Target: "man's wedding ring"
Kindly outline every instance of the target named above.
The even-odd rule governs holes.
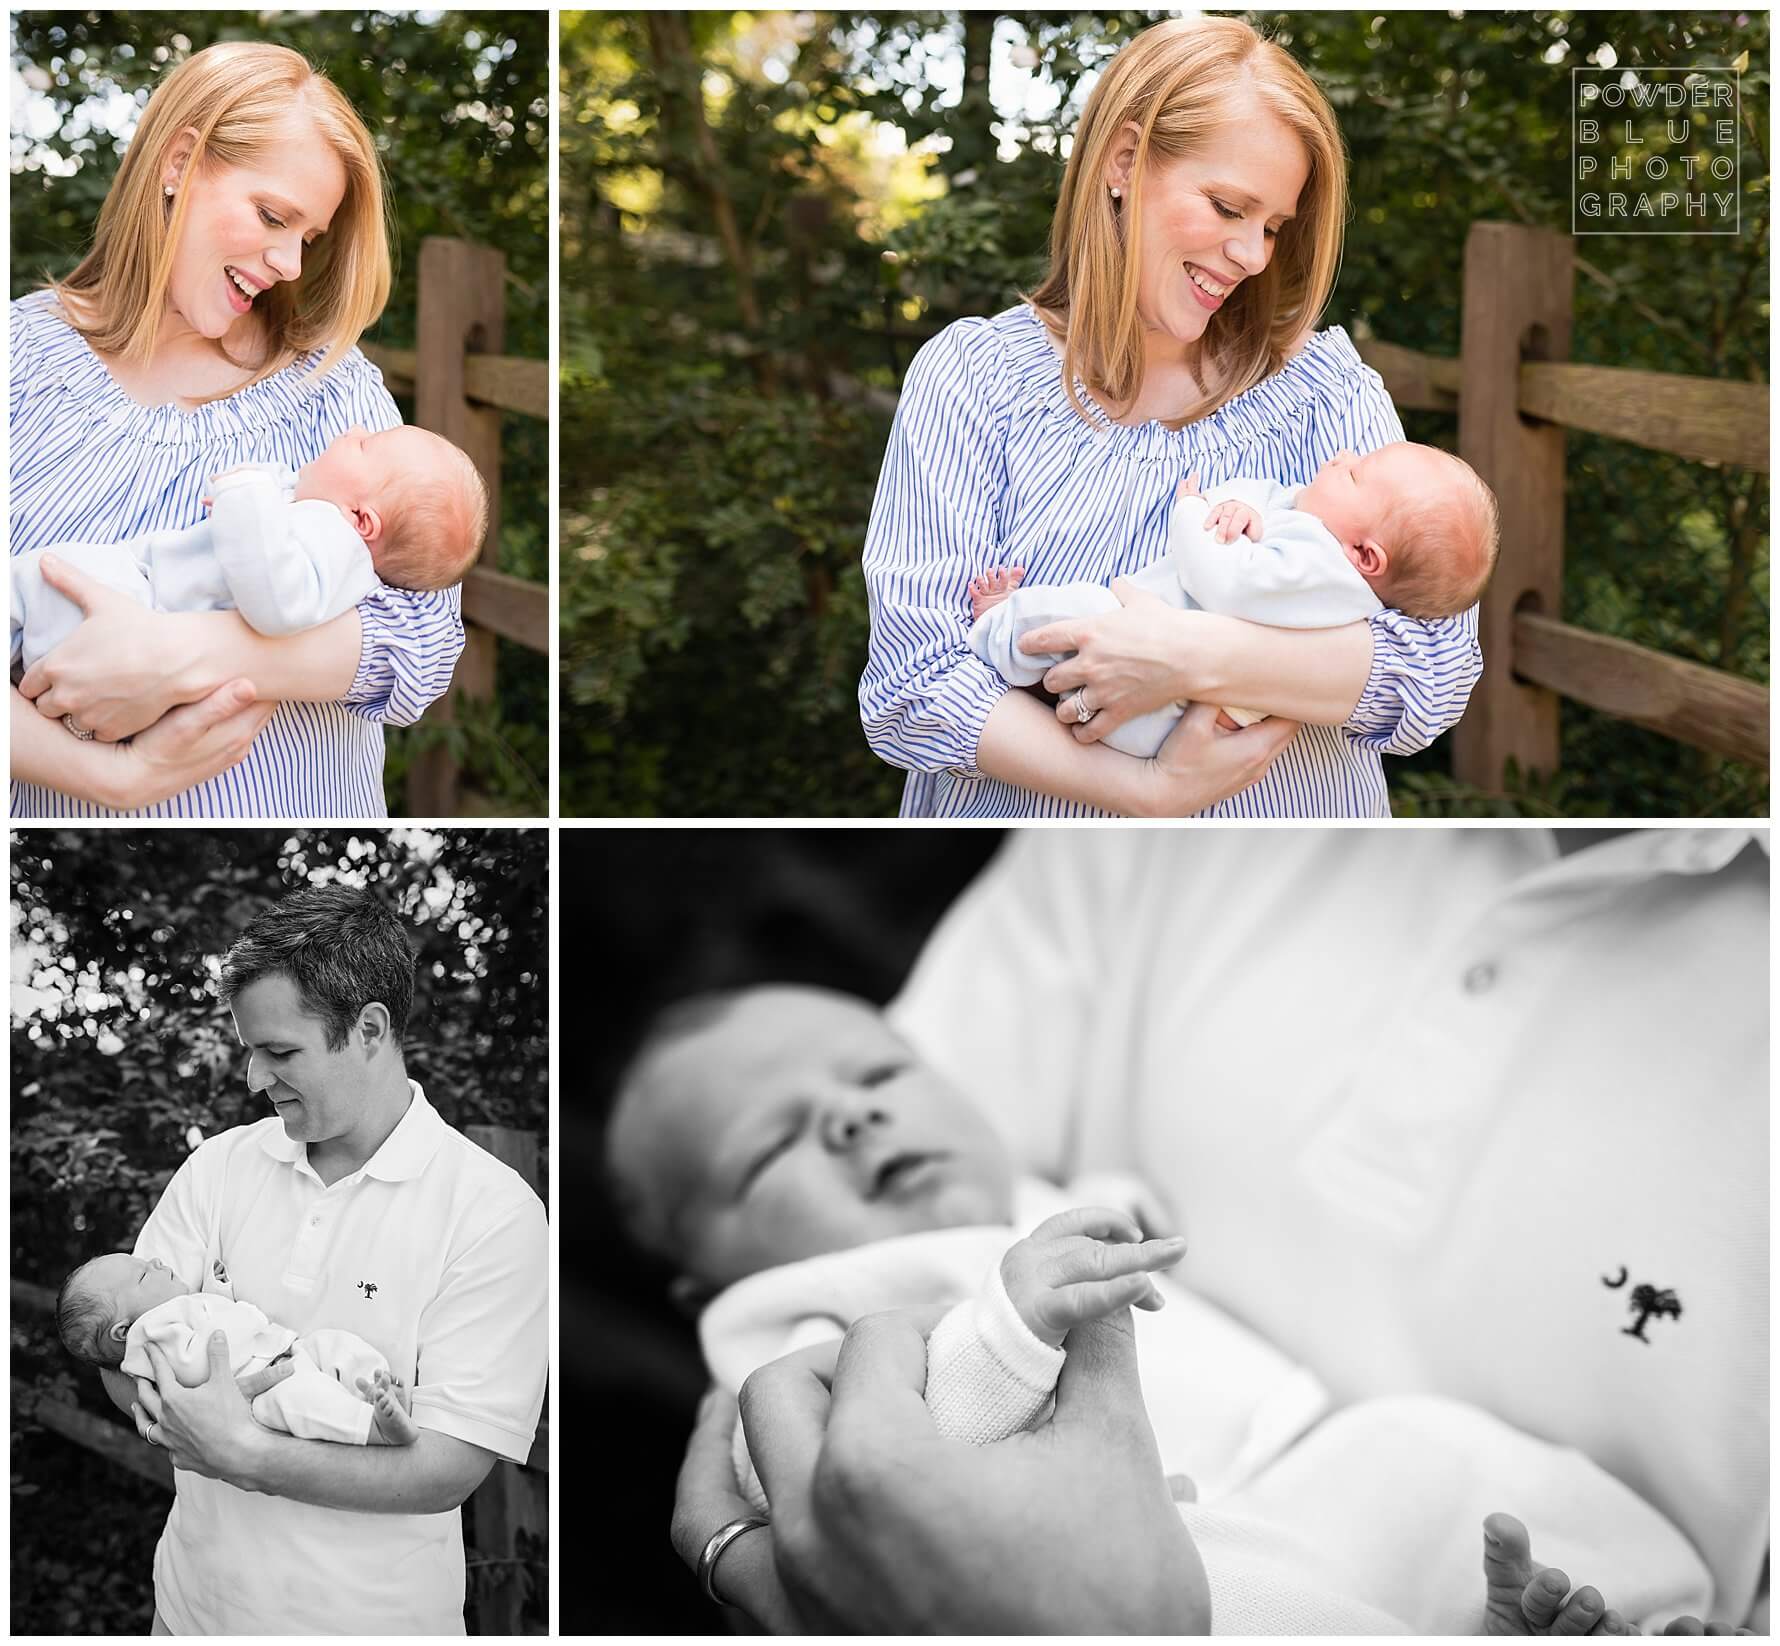
[[[77,723],[72,713],[63,716],[62,721],[66,729],[75,737],[83,741],[92,741],[96,735],[92,730],[84,728]]]
[[[1078,724],[1087,724],[1099,711],[1087,705],[1085,699],[1085,686],[1077,689],[1073,696],[1075,717]]]
[[[161,1443],[156,1437],[155,1431],[158,1427],[158,1421],[152,1420],[145,1427],[144,1438],[150,1445],[159,1447]]]
[[[719,1558],[731,1543],[748,1531],[766,1527],[770,1522],[759,1517],[743,1517],[731,1521],[714,1533],[705,1546],[699,1558],[697,1569],[698,1580],[706,1597],[716,1605],[726,1607],[730,1605],[715,1593],[713,1586],[714,1569]]]

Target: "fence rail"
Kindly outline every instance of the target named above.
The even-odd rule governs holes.
[[[525,1465],[499,1460],[467,1503],[466,1543],[473,1552],[470,1564],[483,1563],[494,1575],[473,1598],[480,1635],[519,1635],[526,1590],[519,1573],[526,1541],[547,1545],[549,1427],[541,1422]],[[32,1421],[170,1493],[174,1490],[173,1468],[166,1453],[141,1441],[132,1426],[61,1399],[32,1398],[34,1391],[21,1378],[9,1379],[15,1415],[29,1406]],[[538,1139],[534,1133],[507,1128],[471,1125],[464,1128],[470,1139],[515,1169],[537,1191],[540,1187]],[[13,1310],[53,1317],[56,1293],[48,1287],[15,1278],[9,1283]]]
[[[497,636],[548,656],[550,636],[548,587],[500,572],[500,419],[504,412],[549,419],[551,378],[547,361],[504,355],[505,256],[498,249],[432,236],[421,243],[416,346],[411,350],[371,344],[363,349],[395,391],[413,394],[416,424],[453,441],[475,462],[489,491],[489,525],[482,555],[463,582],[463,608],[468,636],[450,688],[423,716],[421,725],[446,726],[457,720],[458,700],[487,701],[495,694]],[[461,811],[461,770],[445,739],[417,755],[409,770],[405,809],[410,816],[455,816]]]
[[[1496,788],[1511,758],[1523,772],[1553,772],[1558,766],[1558,703],[1560,695],[1697,747],[1763,767],[1769,761],[1769,689],[1741,676],[1561,622],[1566,427],[1599,434],[1702,462],[1769,472],[1769,386],[1567,362],[1572,298],[1571,246],[1566,237],[1516,224],[1477,223],[1466,240],[1461,357],[1433,356],[1372,339],[1359,347],[1400,407],[1458,414],[1460,454],[1497,493],[1503,548],[1479,617],[1485,672],[1455,733],[1455,774],[1464,782]]]

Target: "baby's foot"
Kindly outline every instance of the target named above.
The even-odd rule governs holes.
[[[971,580],[970,587],[973,620],[981,617],[983,613],[1006,599],[1023,582],[1024,568],[1000,568]]]
[[[389,1445],[410,1445],[418,1439],[419,1429],[410,1416],[411,1399],[407,1386],[402,1380],[379,1369],[368,1386],[363,1378],[358,1380],[361,1392],[365,1393],[373,1408],[373,1423],[380,1442]]]
[[[1615,1610],[1605,1607],[1598,1592],[1590,1585],[1569,1594],[1569,1578],[1560,1570],[1543,1567],[1531,1559],[1529,1538],[1525,1526],[1511,1515],[1493,1514],[1484,1521],[1484,1567],[1486,1579],[1485,1634],[1634,1635],[1641,1633]],[[1662,1632],[1668,1635],[1748,1635],[1755,1631],[1717,1622],[1707,1623],[1690,1616],[1673,1620]]]

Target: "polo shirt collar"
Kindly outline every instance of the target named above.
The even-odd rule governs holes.
[[[399,1123],[356,1176],[372,1176],[391,1183],[417,1178],[437,1152],[446,1125],[427,1099],[418,1082],[410,1080],[411,1101]],[[261,1138],[261,1147],[272,1157],[288,1163],[307,1166],[307,1145],[288,1137],[281,1124],[274,1123]]]

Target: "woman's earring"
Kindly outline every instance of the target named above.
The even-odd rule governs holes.
[[[164,195],[168,198],[172,198],[175,194],[175,188],[172,184],[164,185]]]
[[[1115,186],[1110,189],[1111,198],[1115,201],[1121,200],[1121,189]]]

